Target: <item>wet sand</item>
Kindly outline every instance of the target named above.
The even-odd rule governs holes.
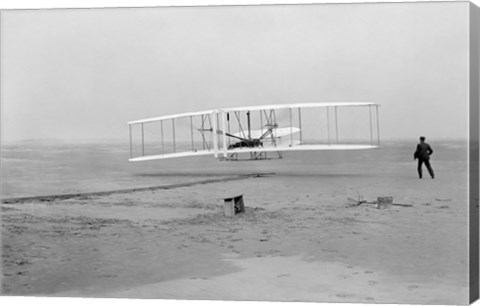
[[[379,173],[363,173],[359,171],[320,173],[299,172],[238,180],[204,183],[174,188],[78,197],[64,199],[2,203],[3,295],[189,299],[295,301],[428,304],[467,304],[467,185],[451,183],[464,180],[465,171],[451,172],[452,164],[437,165],[437,178],[419,180],[399,164],[386,165]],[[412,204],[414,206],[377,209],[373,204],[349,205],[347,198],[357,198],[358,194],[371,201],[382,195],[392,195],[396,203]],[[224,216],[222,197],[243,194],[247,211],[230,219]]]

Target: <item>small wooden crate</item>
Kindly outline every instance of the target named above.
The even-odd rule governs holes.
[[[232,217],[239,213],[243,213],[245,212],[245,208],[244,204],[243,195],[239,195],[237,196],[226,198],[224,198],[224,212],[225,216],[230,217]]]

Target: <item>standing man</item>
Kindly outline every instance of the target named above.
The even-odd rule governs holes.
[[[427,143],[425,141],[426,138],[422,136],[421,138],[420,136],[420,142],[417,146],[416,150],[414,154],[414,160],[418,158],[418,169],[417,167],[419,177],[421,180],[422,176],[422,166],[424,162],[432,179],[434,178],[434,172],[431,166],[430,161],[430,156],[433,152],[431,146]]]

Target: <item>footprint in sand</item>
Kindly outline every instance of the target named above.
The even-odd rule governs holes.
[[[37,245],[32,247],[35,249],[50,249],[50,247],[48,246],[41,245]]]
[[[270,255],[275,254],[277,254],[281,252],[278,250],[268,250],[270,251],[265,252]]]
[[[43,261],[47,259],[47,257],[43,256],[31,256],[31,262],[34,263],[41,261]]]
[[[15,263],[20,266],[23,265],[30,264],[30,262],[26,260],[18,260],[20,261],[16,261]]]
[[[343,298],[351,298],[355,296],[353,294],[345,293],[338,293],[337,295],[336,293],[336,297]]]
[[[435,201],[442,202],[449,202],[453,200],[449,198],[444,199],[436,198]]]
[[[130,247],[132,248],[128,248],[127,251],[132,251],[133,252],[142,250],[140,249],[142,248],[134,247]]]

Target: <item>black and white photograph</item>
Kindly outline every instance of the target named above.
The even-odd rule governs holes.
[[[478,299],[478,184],[480,8],[470,1],[261,4],[242,5],[170,5],[146,7],[37,8],[2,9],[0,14],[0,104],[1,296],[236,301],[446,305],[468,305]]]

